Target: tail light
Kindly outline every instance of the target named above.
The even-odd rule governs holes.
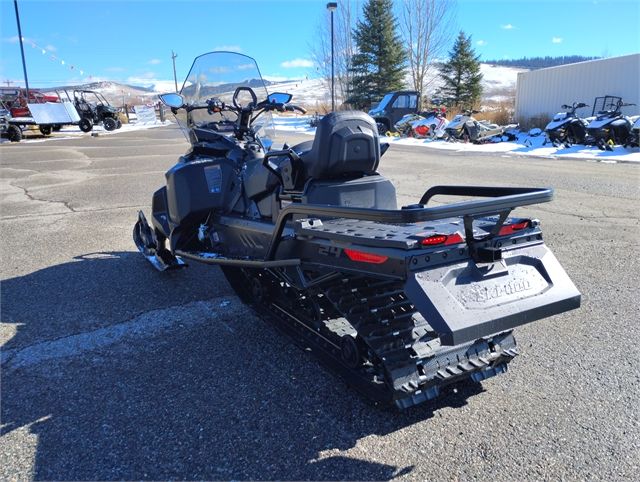
[[[344,249],[345,254],[353,261],[360,262],[375,264],[381,264],[387,261],[388,257],[386,256],[369,253],[351,249]]]
[[[441,234],[435,234],[428,237],[424,238],[419,243],[424,246],[449,245],[461,243],[465,241],[459,233],[454,233],[449,235]]]
[[[507,224],[502,226],[498,234],[500,236],[509,235],[517,231],[523,230],[531,226],[531,220],[526,220],[517,223],[511,224]]]

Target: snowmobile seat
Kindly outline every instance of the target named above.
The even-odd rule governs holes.
[[[323,117],[319,122],[314,140],[305,142],[293,147],[302,160],[303,176],[299,176],[306,181],[310,178],[318,180],[333,180],[349,177],[354,178],[369,174],[373,174],[378,166],[380,158],[380,147],[377,130],[374,120],[366,114],[358,111],[333,112]]]
[[[303,203],[337,205],[366,208],[387,209],[396,209],[396,193],[393,184],[387,179],[375,172],[380,160],[381,152],[376,125],[371,117],[361,112],[345,112],[327,114],[319,123],[314,140],[301,143],[291,148],[302,160],[301,172],[298,176],[298,184],[304,184],[305,189],[301,199]]]

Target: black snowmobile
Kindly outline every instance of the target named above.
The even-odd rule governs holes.
[[[556,147],[564,146],[569,147],[575,144],[584,144],[587,133],[587,128],[588,122],[576,115],[576,110],[589,106],[587,104],[574,102],[572,105],[562,105],[562,108],[567,110],[564,112],[557,113],[545,128],[546,138],[544,144],[548,142],[552,143]]]
[[[587,125],[587,131],[594,145],[603,150],[612,150],[613,145],[623,145],[627,143],[632,134],[632,123],[630,119],[621,112],[622,107],[633,106],[636,104],[630,103],[624,103],[620,97],[612,96],[596,98],[594,105],[594,113],[597,106],[601,106],[601,110],[597,111],[597,116]]]
[[[538,220],[509,217],[514,208],[552,200],[551,188],[438,186],[428,189],[417,203],[397,209],[394,185],[376,171],[383,153],[374,119],[361,112],[330,113],[320,120],[314,140],[276,150],[268,136],[272,111],[296,111],[289,94],[267,92],[254,59],[237,53],[213,52],[196,58],[180,93],[160,96],[184,128],[193,147],[166,173],[166,185],[153,194],[151,224],[141,211],[133,232],[136,246],[159,271],[184,267],[186,260],[219,266],[240,298],[295,339],[373,399],[406,408],[437,396],[444,386],[464,380],[477,382],[506,371],[507,365],[518,353],[512,331],[517,326],[579,307],[580,294],[544,242]],[[443,195],[474,198],[453,204],[430,206],[433,197]]]

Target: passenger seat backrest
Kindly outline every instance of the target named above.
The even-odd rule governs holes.
[[[317,179],[333,179],[350,175],[359,175],[375,173],[380,159],[380,147],[376,125],[373,119],[365,113],[356,111],[343,111],[329,114],[323,117],[318,126],[311,150],[301,157],[305,165],[306,177]]]

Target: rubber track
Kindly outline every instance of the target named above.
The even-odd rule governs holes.
[[[249,276],[258,277],[268,294],[262,302],[246,289],[250,282],[240,270],[224,269],[225,275],[243,300],[280,329],[290,335],[305,348],[311,347],[323,362],[335,370],[350,384],[375,401],[386,403],[393,402],[402,409],[436,397],[443,386],[469,377],[477,382],[506,370],[506,365],[517,353],[513,336],[509,333],[494,338],[501,345],[495,349],[487,342],[479,342],[453,347],[441,347],[436,335],[404,294],[402,282],[347,276],[338,281],[329,282],[325,289],[317,288],[310,292],[301,292],[284,285],[275,273],[264,270],[251,270]],[[347,318],[369,350],[369,362],[356,370],[345,364],[341,356],[340,337],[326,328],[324,323],[312,320],[301,307],[307,297],[324,304],[325,316]],[[332,306],[326,306],[328,300]]]

